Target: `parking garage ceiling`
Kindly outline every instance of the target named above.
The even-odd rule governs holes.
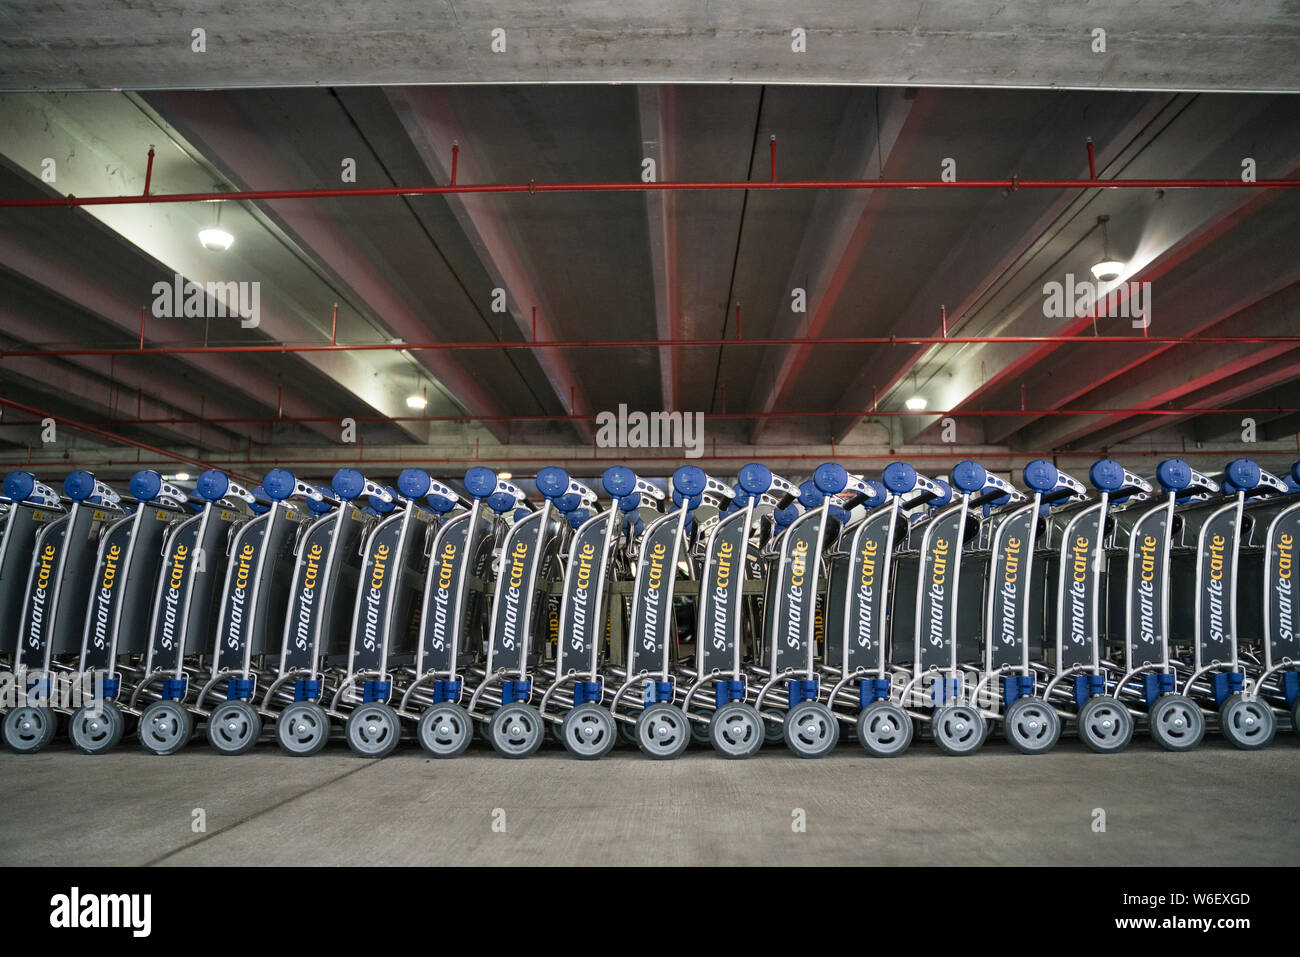
[[[1231,3],[1215,0],[1170,4],[1165,0],[1091,0],[1087,3],[890,0],[703,2],[699,0],[648,0],[634,4],[602,0],[557,4],[510,0],[464,3],[447,0],[340,0],[325,5],[314,0],[268,4],[252,0],[231,0],[211,10],[144,0],[66,0],[56,4],[10,3],[0,5],[0,89],[175,89],[373,84],[566,83],[779,83],[974,86],[1182,91],[1295,91],[1300,88],[1300,17],[1289,0]]]
[[[465,193],[245,201],[218,204],[233,247],[213,253],[195,239],[217,217],[215,202],[0,209],[0,391],[10,402],[0,423],[0,465],[48,458],[126,470],[168,451],[253,474],[289,459],[308,470],[359,457],[380,466],[419,459],[453,473],[477,459],[524,471],[555,459],[580,472],[603,468],[594,438],[593,415],[618,408],[705,412],[708,457],[729,462],[763,447],[765,459],[977,453],[991,462],[1123,448],[1151,454],[1240,442],[1244,416],[1257,423],[1261,461],[1294,457],[1300,400],[1300,265],[1294,240],[1300,194],[1294,189],[1017,189],[1020,179],[1089,180],[1089,138],[1098,180],[1238,180],[1248,158],[1259,181],[1300,177],[1300,100],[1288,95],[758,85],[444,86],[13,94],[0,97],[0,200],[133,195],[165,194],[429,186],[463,184],[639,183],[652,159],[657,181],[756,181],[779,180],[1008,180],[1013,186],[983,189],[807,189]],[[1103,253],[1127,263],[1125,281],[1150,283],[1150,321],[1048,315],[1044,289],[1071,276],[1085,279]],[[195,282],[259,282],[260,322],[157,317],[154,284],[178,277]],[[39,438],[44,415],[95,427],[51,451]],[[599,348],[491,348],[534,341],[622,343]],[[356,444],[342,440],[347,419],[356,423]]]

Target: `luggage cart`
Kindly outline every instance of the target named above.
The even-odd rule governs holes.
[[[482,657],[481,623],[486,607],[485,585],[490,575],[491,560],[504,515],[513,511],[524,496],[518,488],[501,480],[491,469],[476,466],[467,472],[464,482],[471,500],[468,510],[444,521],[437,531],[425,586],[421,616],[421,636],[414,679],[402,695],[399,715],[416,720],[417,738],[427,754],[441,759],[461,755],[473,741],[473,722],[461,702],[467,693],[466,682],[482,670],[478,660]]]
[[[1262,567],[1258,589],[1250,598],[1262,598],[1259,630],[1262,646],[1262,667],[1255,681],[1255,688],[1260,697],[1282,714],[1290,713],[1293,730],[1300,733],[1300,640],[1297,636],[1296,620],[1297,596],[1297,570],[1300,566],[1297,544],[1300,540],[1300,469],[1300,462],[1295,462],[1285,479],[1289,492],[1268,518],[1259,563]]]
[[[231,538],[224,582],[220,593],[218,621],[213,647],[209,676],[197,694],[193,714],[207,719],[207,739],[219,753],[230,755],[244,754],[257,744],[261,734],[263,714],[254,706],[259,686],[275,678],[262,659],[277,649],[282,639],[293,564],[293,550],[307,526],[308,515],[290,502],[300,498],[327,510],[333,504],[315,487],[303,482],[285,469],[274,469],[266,474],[261,490],[270,504],[262,513],[239,526]]]
[[[38,481],[29,472],[17,471],[8,474],[3,481],[3,496],[0,500],[0,722],[17,698],[19,685],[14,670],[26,583],[35,549],[35,542],[43,527],[63,514],[64,506],[54,489]]]
[[[746,495],[743,503],[733,499],[731,511],[721,516],[708,534],[700,578],[701,588],[696,617],[696,677],[684,696],[683,710],[695,721],[696,700],[707,687],[714,691],[713,711],[708,721],[710,741],[718,755],[731,759],[750,758],[764,743],[766,722],[750,699],[753,695],[742,654],[744,584],[752,561],[750,536],[757,499],[773,490],[781,496],[780,507],[786,507],[798,496],[798,488],[759,463],[751,463],[740,469],[738,484]]]
[[[674,473],[672,481],[674,508],[651,521],[641,533],[635,550],[636,564],[629,627],[627,631],[626,677],[611,699],[610,710],[619,722],[632,722],[636,744],[650,758],[660,760],[678,758],[690,744],[692,723],[680,706],[679,678],[673,666],[674,606],[679,561],[691,562],[688,537],[694,511],[707,501],[717,507],[735,497],[732,489],[695,466],[683,466]],[[623,712],[624,704],[635,716]],[[633,693],[640,689],[639,699]]]
[[[1144,719],[1153,738],[1168,751],[1190,750],[1200,742],[1206,725],[1196,703],[1177,690],[1177,663],[1172,654],[1174,643],[1170,614],[1172,593],[1171,568],[1172,545],[1186,522],[1188,503],[1220,491],[1217,483],[1176,458],[1158,464],[1155,477],[1162,493],[1154,506],[1138,503],[1113,513],[1115,547],[1109,556],[1106,585],[1113,633],[1116,623],[1123,623],[1123,671],[1114,693],[1136,719]],[[1195,596],[1178,589],[1180,600],[1195,600]]]
[[[360,572],[361,547],[377,517],[373,509],[356,504],[359,499],[372,497],[381,503],[392,503],[391,493],[353,468],[341,468],[333,478],[330,490],[339,507],[329,508],[324,489],[319,499],[307,499],[307,506],[316,516],[295,545],[295,560],[282,633],[277,676],[268,684],[259,707],[263,714],[275,715],[276,742],[287,755],[306,756],[318,753],[329,742],[331,719],[320,702],[329,694],[344,670],[330,662],[344,659],[348,652],[351,620]]]
[[[69,679],[76,669],[100,536],[106,526],[123,517],[118,494],[85,470],[71,472],[64,481],[64,493],[70,504],[65,512],[41,526],[35,538],[25,589],[14,660],[16,706],[6,713],[3,728],[5,742],[14,753],[33,754],[49,744],[56,733],[59,709],[65,713],[80,705],[85,688]]]
[[[1222,477],[1227,499],[1204,503],[1183,510],[1184,535],[1196,534],[1195,549],[1176,549],[1172,564],[1175,579],[1193,597],[1191,622],[1187,621],[1184,602],[1174,616],[1174,634],[1188,637],[1193,650],[1191,662],[1174,662],[1184,701],[1193,709],[1203,735],[1206,716],[1217,717],[1219,731],[1238,749],[1253,750],[1269,744],[1276,730],[1276,721],[1270,704],[1258,698],[1257,683],[1250,681],[1240,656],[1237,606],[1240,550],[1246,497],[1257,490],[1278,495],[1287,491],[1285,483],[1246,458],[1229,461]],[[1167,694],[1151,707],[1151,735],[1169,750],[1186,750],[1198,743],[1176,733],[1179,729],[1168,719],[1158,720],[1156,710]]]
[[[859,682],[858,695],[846,701],[846,689],[834,687],[829,698],[833,707],[853,706],[858,742],[874,757],[895,757],[908,750],[916,729],[902,692],[909,679],[906,657],[912,643],[908,590],[915,590],[917,570],[916,550],[908,547],[909,538],[924,519],[923,508],[944,505],[952,495],[947,483],[920,475],[909,464],[899,462],[886,467],[870,501],[879,501],[872,512],[855,526],[848,540],[851,553],[840,598],[832,598],[832,622],[827,632],[838,636],[843,674]],[[894,633],[905,639],[895,650]]]
[[[569,543],[560,609],[555,678],[542,695],[537,709],[544,721],[560,724],[562,743],[573,756],[587,760],[601,758],[613,748],[618,737],[612,712],[604,706],[606,677],[603,656],[608,590],[623,499],[636,495],[639,499],[663,500],[664,491],[640,479],[626,466],[613,466],[604,473],[601,484],[612,499],[608,508],[589,518],[582,509],[575,513],[579,519]],[[562,717],[551,712],[552,704],[568,708]]]
[[[764,620],[771,623],[767,630],[767,680],[757,691],[756,700],[761,710],[770,700],[777,683],[786,682],[786,696],[774,718],[781,725],[786,746],[800,758],[818,758],[830,752],[839,741],[839,720],[830,708],[820,700],[823,691],[816,661],[816,621],[822,576],[823,554],[828,542],[834,543],[850,520],[849,510],[835,503],[834,497],[850,488],[857,495],[850,508],[871,498],[876,491],[863,480],[852,478],[836,463],[824,463],[815,470],[813,478],[801,488],[800,504],[806,509],[802,515],[792,515],[788,508],[778,513],[778,522],[785,527],[776,542],[777,557]],[[842,683],[833,688],[828,700],[842,687]]]
[[[191,699],[192,684],[201,681],[217,612],[218,586],[226,571],[227,542],[247,519],[255,496],[217,469],[200,474],[194,494],[203,501],[200,512],[170,527],[166,537],[162,569],[156,582],[143,680],[133,689],[125,713],[139,716],[138,736],[142,747],[151,754],[170,755],[181,749],[194,734],[194,704]]]
[[[936,745],[947,754],[962,756],[976,752],[985,742],[990,726],[968,679],[973,673],[963,662],[963,647],[976,645],[980,629],[982,581],[975,581],[976,588],[964,587],[960,572],[972,542],[978,542],[981,526],[971,511],[1004,496],[1013,501],[1024,496],[1009,483],[990,474],[976,462],[966,461],[954,467],[946,494],[929,502],[936,508],[918,529],[920,536],[917,554],[909,562],[916,570],[914,616],[912,620],[913,652],[909,679],[902,692],[903,701],[912,703],[911,716],[928,723]],[[885,482],[888,487],[905,483],[887,476]],[[952,489],[956,489],[956,502],[952,502]],[[973,672],[978,687],[979,670]]]
[[[1058,708],[1058,713],[1077,722],[1078,732],[1087,747],[1098,753],[1115,753],[1128,747],[1134,731],[1134,714],[1113,694],[1120,674],[1102,655],[1101,602],[1105,575],[1104,542],[1111,505],[1130,500],[1136,505],[1153,491],[1149,483],[1112,460],[1102,459],[1089,468],[1089,482],[1099,493],[1095,500],[1061,509],[1054,518],[1046,554],[1040,556],[1056,579],[1056,590],[1047,600],[1048,626],[1054,633],[1055,649],[1042,697]]]
[[[905,535],[907,523],[901,500],[880,482],[864,482],[870,491],[861,502],[868,514],[849,525],[842,537],[840,551],[831,557],[827,610],[827,648],[824,668],[834,681],[827,699],[838,720],[856,725],[858,744],[875,757],[895,757],[908,749],[914,733],[911,717],[894,698],[895,685],[890,660],[887,620],[894,553]],[[857,682],[856,695],[848,687]],[[918,476],[924,484],[931,481]]]
[[[373,759],[387,756],[400,744],[401,722],[392,702],[400,700],[401,685],[415,656],[417,592],[423,588],[429,558],[441,516],[455,508],[460,497],[454,490],[432,479],[424,470],[409,468],[399,475],[396,492],[390,493],[398,507],[372,498],[371,506],[381,512],[392,510],[372,528],[364,546],[364,557],[350,630],[351,642],[347,671],[331,699],[330,715],[344,719],[345,738],[355,754]],[[433,512],[418,506],[419,498],[427,498]]]
[[[142,470],[132,476],[128,487],[137,504],[133,512],[111,524],[101,536],[82,636],[80,659],[74,678],[84,689],[93,689],[93,702],[73,709],[68,726],[69,739],[78,750],[87,754],[102,754],[115,747],[128,729],[126,717],[115,702],[143,679],[151,607],[162,564],[162,544],[170,529],[189,514],[182,510],[189,497],[183,489],[164,481],[156,471]]]
[[[1050,463],[1039,459],[1025,465],[1021,479],[1032,495],[1027,504],[996,501],[991,505],[1006,505],[997,516],[989,515],[981,529],[986,543],[982,628],[980,639],[982,665],[972,699],[983,703],[989,694],[996,695],[997,707],[984,710],[985,719],[999,724],[1006,738],[1016,750],[1026,754],[1046,753],[1056,745],[1062,730],[1062,718],[1043,695],[1042,665],[1032,659],[1030,628],[1034,587],[1033,564],[1043,512],[1086,497],[1085,486]]]
[[[558,556],[569,528],[559,507],[561,498],[570,497],[563,505],[595,500],[595,492],[557,467],[546,467],[537,472],[536,484],[544,500],[540,507],[516,518],[503,542],[492,605],[487,659],[484,678],[472,693],[467,710],[472,719],[486,723],[491,744],[501,756],[514,759],[531,756],[543,745],[546,724],[539,710],[530,703],[537,692],[545,620],[537,611],[544,603],[538,599],[550,575],[559,572]]]

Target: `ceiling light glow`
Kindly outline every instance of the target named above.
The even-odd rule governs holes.
[[[228,232],[215,226],[199,230],[198,237],[200,242],[205,249],[216,251],[227,251],[233,243],[234,237]]]

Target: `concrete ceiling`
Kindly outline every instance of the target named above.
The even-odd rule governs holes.
[[[216,214],[211,203],[0,210],[0,395],[142,443],[256,473],[277,462],[329,473],[331,464],[359,458],[381,471],[415,461],[452,475],[476,459],[524,472],[552,460],[589,473],[629,453],[594,449],[591,415],[616,408],[705,412],[708,457],[724,474],[749,455],[793,464],[819,455],[869,463],[900,455],[1021,460],[1035,454],[1090,456],[1105,448],[1142,456],[1240,446],[1243,413],[1199,410],[1256,410],[1260,459],[1277,466],[1296,457],[1300,350],[1294,342],[1206,346],[1154,343],[749,346],[735,339],[919,335],[950,336],[1131,335],[1126,319],[1051,319],[1044,314],[1044,284],[1087,275],[1104,250],[1097,217],[1109,216],[1109,250],[1151,287],[1151,335],[1300,336],[1300,271],[1295,254],[1300,191],[1227,189],[937,190],[612,192],[401,196],[224,203],[221,222],[238,238],[229,253],[203,251],[194,234]],[[947,158],[961,179],[1087,179],[1086,140],[1094,140],[1099,178],[1237,178],[1248,156],[1262,179],[1300,177],[1300,98],[1291,95],[745,85],[488,85],[24,94],[0,95],[0,198],[141,194],[149,145],[156,147],[151,192],[411,186],[448,182],[455,145],[458,183],[635,181],[650,157],[660,180],[767,180],[774,139],[780,179],[937,179]],[[614,349],[471,350],[15,357],[6,351],[74,345],[134,348],[154,281],[178,274],[197,281],[258,280],[264,289],[262,324],[146,320],[148,346],[328,344],[338,303],[337,341],[346,344],[636,340],[647,345]],[[0,421],[0,470],[28,458],[129,468],[149,454],[80,432],[45,448],[30,417],[9,410]],[[958,415],[955,441],[934,415],[899,415],[913,394]],[[664,339],[733,339],[727,346],[655,346]],[[641,460],[653,469],[682,453],[656,449]],[[340,439],[343,419],[358,421],[358,444]],[[423,414],[404,407],[413,391],[430,398]],[[806,291],[806,312],[792,309],[794,289]],[[58,171],[53,183],[41,179],[48,158]]]
[[[974,86],[1170,91],[1300,91],[1300,11],[1290,0],[1195,0],[1171,6],[1167,0],[1092,0],[1086,3],[972,0],[859,0],[708,2],[697,0],[645,0],[633,4],[594,0],[558,4],[503,0],[463,4],[447,0],[229,1],[207,10],[146,0],[64,0],[58,3],[0,4],[0,90],[165,89],[396,84],[542,83],[782,83]],[[203,31],[203,52],[196,52],[195,30]],[[1097,30],[1105,32],[1105,51],[1097,49]]]

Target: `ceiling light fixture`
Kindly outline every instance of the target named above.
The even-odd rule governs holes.
[[[1127,263],[1110,258],[1108,235],[1108,226],[1109,216],[1098,216],[1098,222],[1102,228],[1103,240],[1103,260],[1093,265],[1090,271],[1099,282],[1112,282],[1118,280],[1123,274]]]
[[[427,400],[424,395],[412,394],[407,397],[405,401],[408,408],[416,410],[424,410],[427,406]]]
[[[230,248],[234,240],[233,235],[220,227],[220,219],[222,203],[215,203],[216,210],[213,225],[200,230],[198,234],[199,241],[206,250],[224,252]]]
[[[514,477],[511,472],[498,472],[498,479],[503,480],[508,480]]]
[[[908,410],[915,411],[924,410],[927,406],[927,400],[923,397],[918,395],[907,399],[904,404]]]

